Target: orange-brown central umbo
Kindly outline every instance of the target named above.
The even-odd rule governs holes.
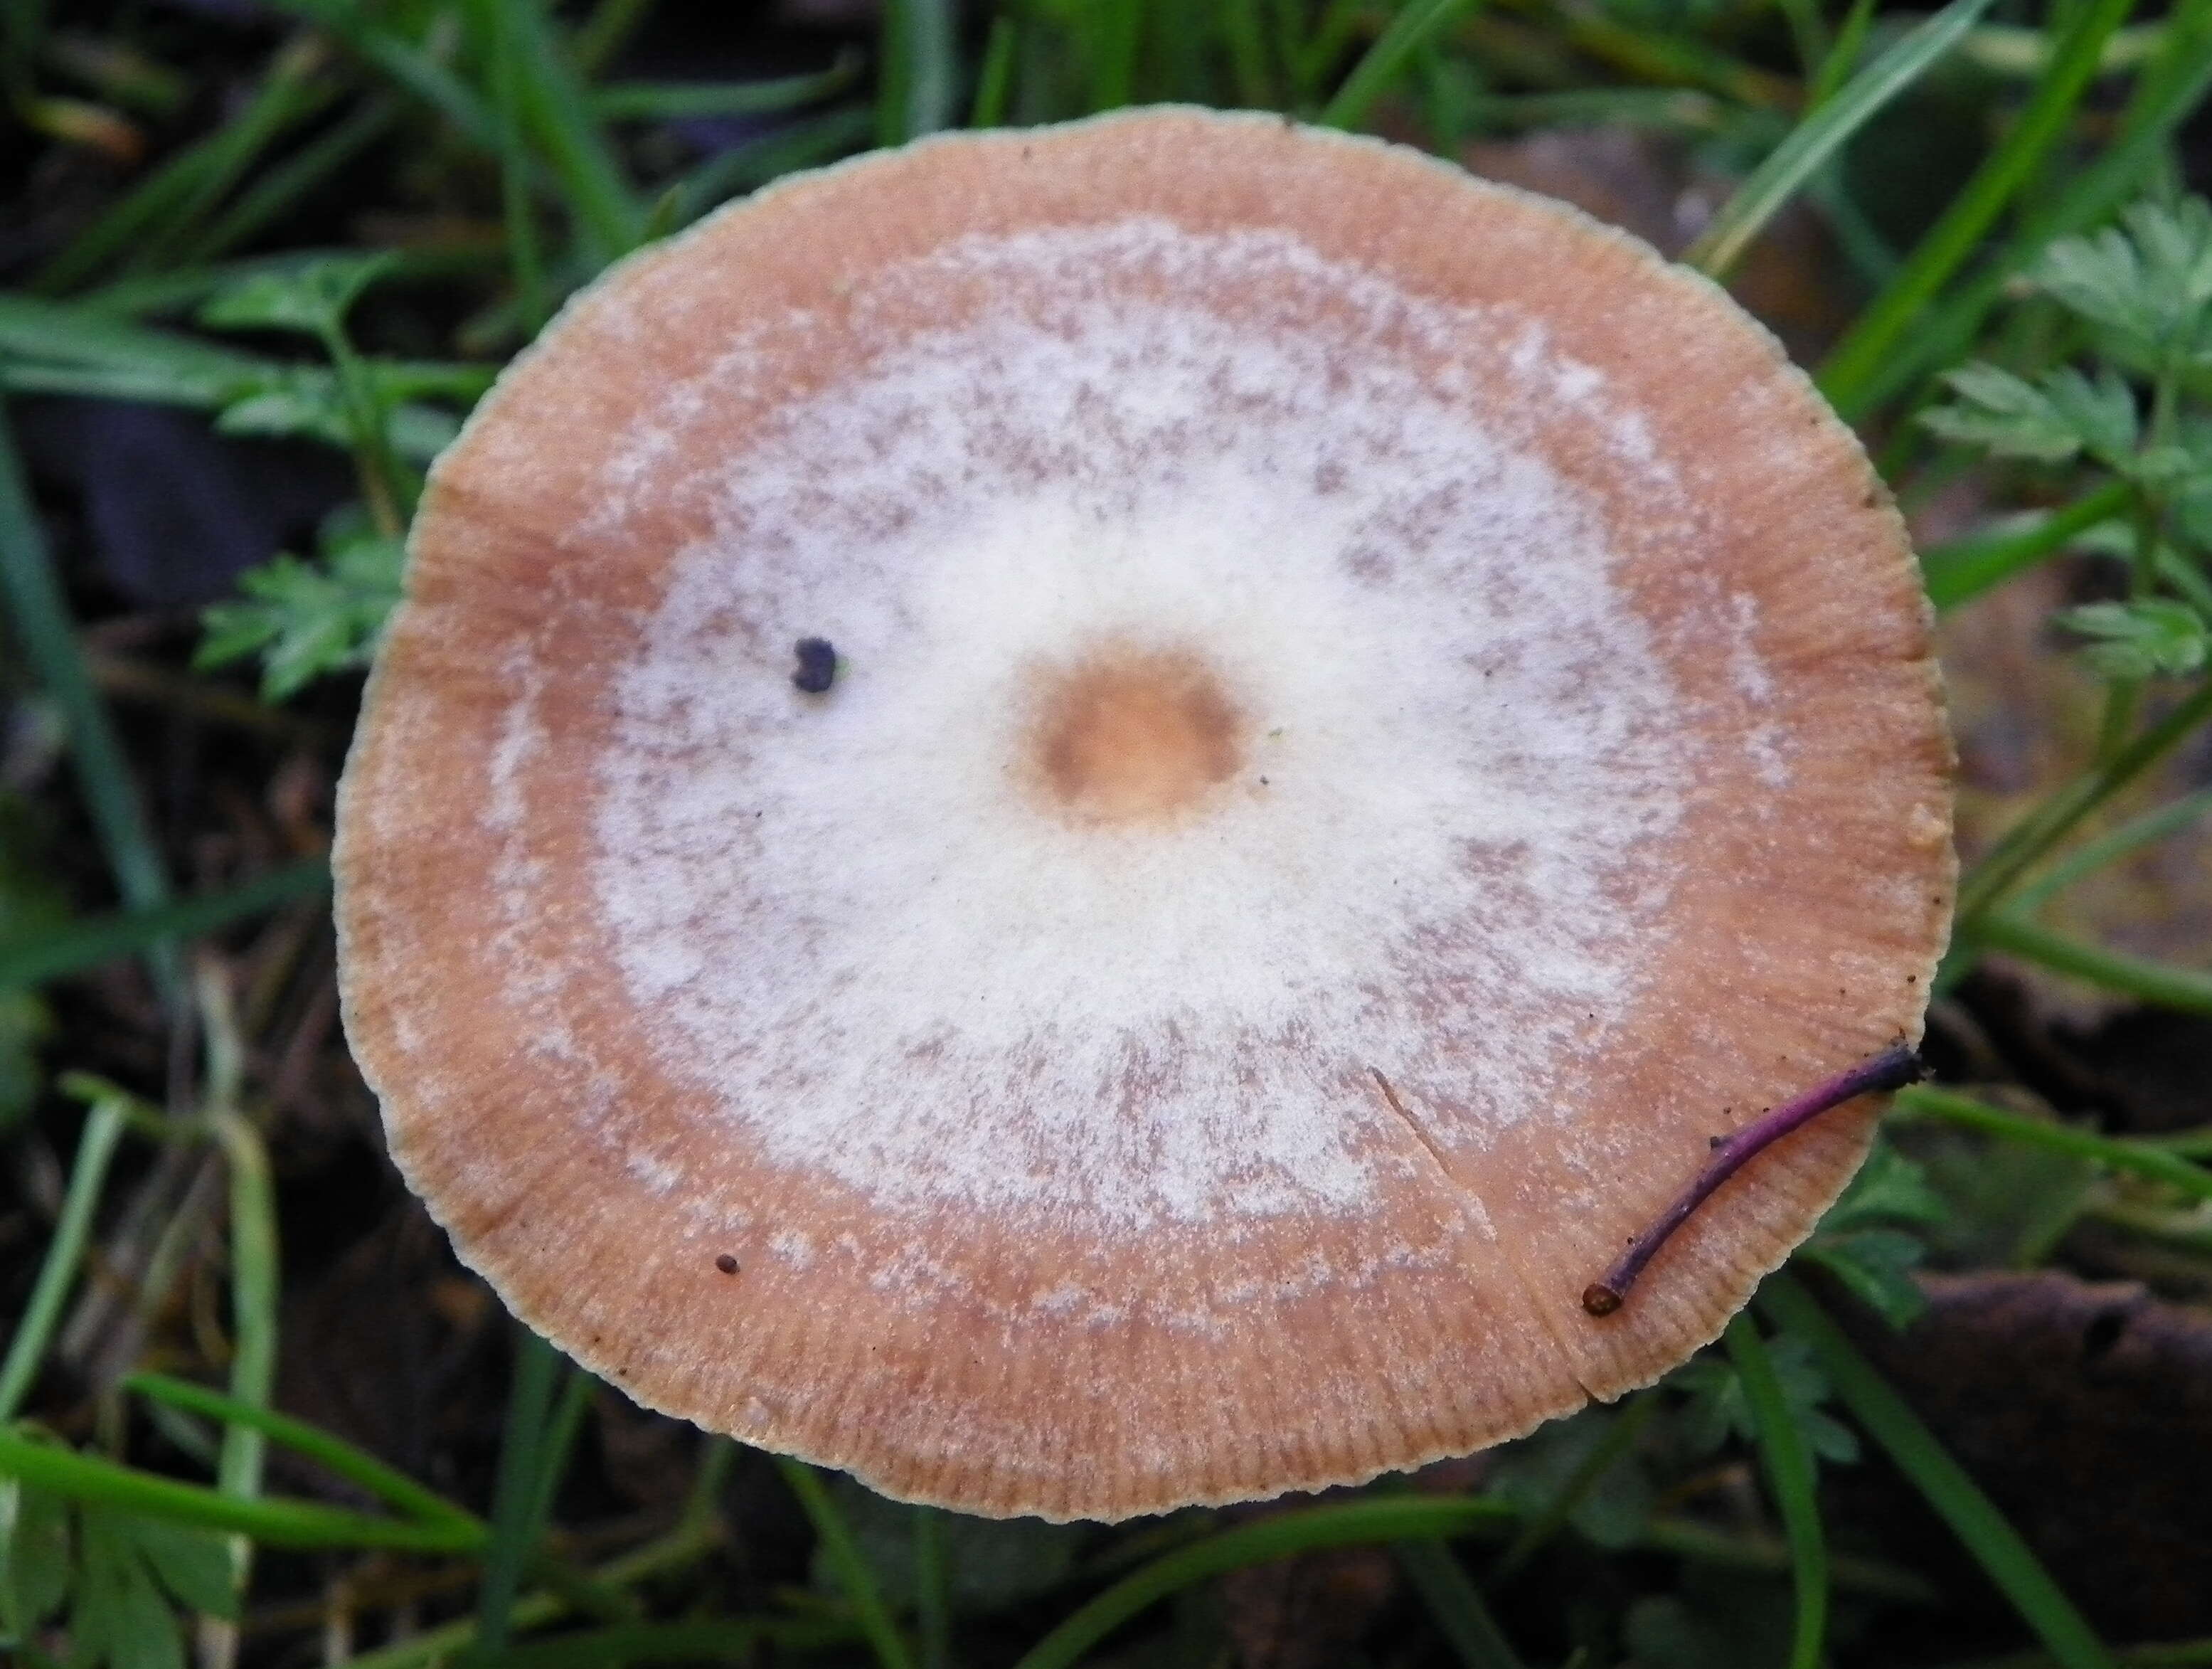
[[[1212,667],[1191,652],[1114,648],[1044,674],[1038,714],[1025,741],[1030,771],[1048,804],[1061,814],[1090,825],[1136,823],[1170,819],[1198,807],[1211,789],[1236,773],[1243,757],[1245,722]]]

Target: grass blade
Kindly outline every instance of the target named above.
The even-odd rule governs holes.
[[[2020,532],[1960,539],[1923,551],[1920,558],[1925,584],[1931,601],[1939,611],[1954,607],[2000,584],[2059,551],[2087,528],[2127,513],[2135,500],[2130,484],[2116,481],[2069,506],[2045,515],[2033,527]]]
[[[335,246],[307,247],[116,281],[71,298],[69,307],[119,320],[173,314],[187,312],[219,290],[263,274],[291,275],[321,261],[351,253]],[[420,274],[441,269],[461,270],[459,260],[434,261],[418,258],[404,262],[406,269]],[[476,256],[477,261],[489,264],[490,256]]]
[[[1253,108],[1270,108],[1275,106],[1273,82],[1260,12],[1260,0],[1223,0],[1218,9],[1219,27],[1231,66],[1237,105]]]
[[[1795,129],[1743,181],[1705,230],[1681,256],[1681,261],[1717,279],[1725,274],[1762,228],[1858,130],[1954,46],[1990,3],[1990,0],[1954,0],[1907,34]]]
[[[525,1567],[537,1544],[541,1526],[535,1510],[545,1494],[539,1481],[545,1462],[545,1435],[556,1380],[562,1359],[551,1344],[518,1319],[509,1406],[503,1433],[478,1610],[478,1641],[486,1654],[501,1651],[508,1638],[513,1605]]]
[[[2201,789],[2150,811],[2075,850],[2031,886],[2020,889],[2006,913],[2028,914],[2076,881],[2147,845],[2157,843],[2212,812],[2212,789]]]
[[[1018,24],[1012,16],[1003,14],[994,19],[987,41],[969,117],[969,127],[979,130],[994,128],[1006,123],[1019,46]]]
[[[268,1156],[259,1132],[238,1110],[244,1071],[244,1042],[238,1031],[227,972],[213,962],[200,963],[193,983],[205,1041],[206,1065],[203,1126],[223,1152],[228,1179],[232,1300],[229,1391],[234,1402],[265,1410],[271,1397],[277,1350],[277,1295],[281,1276],[273,1188]],[[253,1502],[263,1491],[266,1435],[248,1423],[225,1427],[216,1461],[217,1492],[240,1501]],[[252,1538],[240,1533],[230,1538],[231,1587],[240,1599],[249,1586],[254,1552]]]
[[[517,104],[525,126],[555,177],[573,216],[580,241],[595,270],[629,253],[642,241],[647,216],[592,112],[582,81],[553,38],[550,25],[538,0],[494,0],[517,79]]]
[[[1973,941],[1984,948],[2000,951],[2145,1003],[2179,1012],[2212,1015],[2212,974],[2087,943],[2038,924],[2018,910],[2008,909],[1978,917],[1971,934]]]
[[[1607,88],[1548,93],[1492,94],[1483,97],[1479,108],[1484,119],[1510,128],[1610,125],[1683,130],[1705,135],[1720,131],[1724,113],[1719,103],[1706,94],[1682,88]]]
[[[1471,8],[1475,0],[1408,0],[1359,60],[1316,119],[1320,125],[1349,131],[1358,128],[1375,103],[1407,67],[1417,52]]]
[[[597,1568],[586,1581],[593,1590],[623,1589],[694,1566],[723,1545],[724,1534],[713,1506],[725,1483],[736,1447],[727,1439],[709,1440],[688,1499],[675,1525],[663,1535]],[[477,1640],[475,1618],[463,1617],[352,1658],[350,1669],[433,1669],[463,1660]],[[550,1587],[520,1597],[510,1613],[513,1629],[535,1628],[580,1609],[572,1598]],[[817,1625],[808,1619],[792,1623],[790,1641],[848,1639],[855,1630],[841,1618]],[[520,1655],[550,1648],[552,1641],[510,1647],[500,1661],[533,1661]],[[819,1636],[806,1631],[819,1626]]]
[[[1826,1550],[1818,1502],[1814,1460],[1803,1428],[1792,1413],[1766,1346],[1747,1313],[1739,1313],[1730,1322],[1724,1337],[1757,1432],[1761,1456],[1790,1549],[1796,1608],[1790,1669],[1820,1669],[1826,1636],[1830,1583]]]
[[[322,54],[308,41],[298,39],[278,50],[258,91],[239,113],[210,136],[175,155],[112,205],[65,247],[40,271],[33,287],[48,295],[68,291],[130,250],[128,265],[143,269],[149,257],[188,228],[228,190],[259,152],[291,125],[313,113],[331,94],[313,82]]]
[[[137,908],[152,908],[168,902],[167,868],[147,822],[136,784],[119,741],[88,670],[4,417],[0,415],[0,590],[19,643],[67,728],[76,772],[98,838],[125,902]],[[158,945],[151,954],[157,983],[173,995],[178,984],[173,952]]]
[[[398,101],[387,97],[369,101],[263,176],[183,248],[179,259],[185,264],[204,264],[246,241],[291,210],[396,124],[402,107]]]
[[[733,195],[756,188],[797,169],[816,166],[866,146],[874,136],[876,117],[866,107],[856,104],[835,109],[708,158],[671,188],[674,223],[686,224]]]
[[[56,932],[0,943],[0,990],[32,984],[80,972],[166,941],[191,939],[291,902],[327,892],[331,880],[327,859],[315,858],[270,872],[233,888],[143,911],[125,911],[76,923]]]
[[[911,1508],[915,1599],[915,1624],[920,1650],[921,1669],[951,1669],[951,1615],[943,1512],[927,1505],[917,1505]]]
[[[497,124],[502,213],[507,256],[525,337],[534,338],[550,318],[553,304],[540,249],[532,190],[533,164],[524,136],[520,55],[514,33],[512,9],[494,0],[486,0],[478,9],[478,23],[490,45],[490,77]]]
[[[324,44],[308,36],[281,49],[272,61],[268,80],[238,115],[194,151],[201,164],[178,199],[144,235],[134,241],[121,265],[125,273],[141,273],[175,264],[177,253],[200,224],[246,176],[256,161],[287,132],[327,107],[336,92],[324,76],[328,53]]]
[[[1923,1084],[1898,1092],[1894,1106],[1905,1114],[1931,1116],[2014,1142],[2092,1160],[2107,1167],[2159,1182],[2199,1200],[2212,1200],[2212,1170],[2196,1165],[2166,1146],[2109,1136],[2060,1124],[2027,1118],[1955,1092]]]
[[[1145,0],[1105,0],[1091,8],[1084,57],[1088,61],[1087,111],[1096,113],[1121,107],[1131,102],[1134,95],[1138,64],[1143,41]]]
[[[1784,1271],[1770,1277],[1759,1290],[1758,1304],[1778,1325],[1807,1340],[1821,1369],[1860,1425],[1879,1443],[1952,1530],[2064,1669],[2113,1669],[2107,1650],[2015,1531],[1906,1404],[1795,1278]]]
[[[235,1111],[218,1106],[209,1116],[228,1166],[234,1346],[230,1380],[232,1398],[248,1406],[266,1408],[272,1392],[277,1345],[276,1309],[280,1269],[272,1182],[266,1150],[258,1130]],[[235,1497],[251,1501],[261,1492],[264,1453],[264,1435],[249,1427],[234,1425],[226,1431],[218,1468],[218,1488]]]
[[[2009,830],[1962,880],[1956,905],[1960,931],[1970,935],[2002,893],[2090,813],[2212,718],[2212,679],[2193,691],[2166,716],[2111,758],[2090,767]]]
[[[335,374],[322,368],[259,357],[136,323],[99,306],[0,294],[0,380],[11,386],[36,384],[41,391],[126,394],[131,398],[216,411],[259,389],[279,386],[297,393],[302,399],[325,400],[337,391]],[[371,360],[362,362],[380,393],[389,401],[418,393],[472,400],[489,380],[485,367]],[[456,424],[447,415],[415,404],[390,411],[390,429],[394,448],[404,457],[427,461],[451,439]],[[0,541],[6,539],[4,510],[0,509]]]
[[[881,1669],[914,1669],[913,1659],[884,1601],[872,1570],[818,1475],[804,1462],[778,1456],[778,1469],[813,1526],[823,1552]]]
[[[1824,105],[1844,83],[1856,64],[1874,17],[1874,0],[1853,0],[1806,93],[1806,108],[1809,113]]]
[[[1558,0],[1530,0],[1529,9],[1564,36],[1571,46],[1614,68],[1626,79],[1657,85],[1703,89],[1733,105],[1782,112],[1793,108],[1801,98],[1799,86],[1789,77],[1753,65],[1692,34],[1670,32],[1654,26],[1648,15],[1633,21],[1597,8],[1558,3]]]
[[[217,1421],[252,1429],[358,1487],[400,1514],[423,1522],[467,1529],[479,1536],[488,1536],[487,1527],[467,1511],[336,1435],[264,1406],[254,1405],[191,1382],[153,1372],[130,1375],[122,1382],[125,1389]]]
[[[1861,387],[1923,319],[1929,305],[1963,265],[2013,198],[2036,171],[2069,126],[2080,101],[2097,76],[2105,46],[2131,11],[2136,0],[2092,0],[2068,29],[2028,103],[2000,145],[1988,156],[1883,289],[1864,309],[1822,365],[1818,381],[1830,397]]]
[[[380,1518],[311,1502],[266,1497],[247,1501],[205,1486],[182,1482],[0,1428],[0,1477],[12,1477],[70,1500],[110,1505],[136,1515],[244,1535],[264,1545],[303,1548],[383,1548],[437,1554],[470,1553],[482,1547],[482,1537],[459,1525]]]
[[[838,1621],[760,1617],[726,1620],[621,1624],[511,1647],[495,1656],[471,1655],[469,1669],[606,1669],[616,1665],[708,1663],[751,1664],[759,1661],[762,1647],[781,1647],[799,1655],[842,1643],[851,1637],[851,1628]]]
[[[457,131],[488,153],[497,154],[499,129],[491,111],[477,94],[437,58],[371,16],[356,0],[274,0],[277,9],[311,20],[416,99],[439,113]]]
[[[609,85],[592,94],[592,106],[596,114],[605,120],[665,120],[781,113],[811,103],[852,86],[859,77],[860,59],[848,53],[827,70],[788,76],[738,82],[630,82]]]
[[[889,146],[946,128],[954,123],[959,81],[956,21],[951,0],[884,0],[882,15],[877,136],[879,145]]]
[[[549,1522],[562,1481],[566,1475],[583,1418],[590,1408],[596,1381],[591,1374],[571,1364],[549,1416],[537,1482],[530,1506],[531,1522],[542,1527]]]
[[[205,405],[200,399],[183,398],[173,379],[161,372],[132,368],[94,367],[0,362],[0,393],[70,396],[149,404]]]
[[[127,1120],[123,1109],[110,1100],[94,1105],[83,1126],[62,1209],[37,1280],[0,1368],[0,1427],[14,1417],[34,1382],[50,1339],[82,1263],[106,1177]]]
[[[1413,1541],[1396,1549],[1396,1560],[1423,1600],[1431,1618],[1466,1669],[1522,1669],[1521,1660],[1502,1632],[1472,1580],[1445,1544],[1437,1541]]]
[[[1720,1569],[1775,1576],[1789,1575],[1791,1556],[1786,1543],[1762,1538],[1753,1539],[1719,1532],[1699,1520],[1684,1517],[1658,1518],[1649,1523],[1636,1545]],[[1832,1586],[1838,1592],[1851,1592],[1905,1605],[1936,1609],[1945,1604],[1945,1596],[1935,1585],[1914,1572],[1876,1559],[1844,1555],[1830,1556]]]
[[[1304,0],[1274,0],[1279,53],[1290,73],[1295,106],[1302,113],[1319,107],[1322,85],[1345,56],[1362,21],[1358,0],[1322,0],[1316,4],[1304,3]]]
[[[1778,0],[1778,9],[1782,12],[1795,46],[1802,74],[1809,81],[1817,76],[1820,68],[1831,56],[1832,44],[1824,19],[1820,16],[1817,7],[1808,3],[1808,0]],[[1808,97],[1808,108],[1815,102]]]
[[[1517,1511],[1507,1502],[1480,1497],[1421,1497],[1396,1495],[1283,1513],[1212,1535],[1164,1555],[1116,1583],[1070,1616],[1018,1660],[1015,1669],[1073,1669],[1100,1641],[1153,1604],[1193,1584],[1224,1572],[1321,1549],[1370,1543],[1434,1541],[1514,1520]]]
[[[233,1299],[232,1399],[249,1406],[267,1407],[276,1359],[276,1298],[281,1267],[269,1160],[260,1133],[239,1109],[245,1070],[245,1041],[239,1029],[228,978],[216,964],[204,961],[196,971],[195,994],[204,1039],[205,1060],[203,1124],[223,1154],[228,1173]],[[245,1426],[226,1434],[223,1486],[249,1496],[258,1489],[261,1434]],[[230,1450],[232,1439],[250,1440],[251,1463],[238,1461]]]
[[[175,386],[167,399],[175,403],[216,406],[234,397],[240,389],[276,369],[276,362],[131,321],[90,304],[54,302],[18,295],[0,295],[0,354],[15,362],[82,364],[166,380]]]

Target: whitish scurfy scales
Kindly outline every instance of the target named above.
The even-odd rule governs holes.
[[[1686,744],[1650,632],[1615,592],[1605,524],[1499,413],[1571,393],[1618,434],[1617,466],[1662,496],[1671,486],[1601,375],[1552,351],[1536,320],[1431,307],[1271,234],[1194,240],[1141,219],[1097,229],[968,241],[938,257],[1024,303],[982,327],[888,343],[862,376],[802,405],[714,472],[714,532],[678,557],[647,637],[616,682],[620,744],[603,766],[593,877],[631,996],[668,1021],[661,1057],[782,1162],[824,1169],[884,1202],[1032,1212],[1140,1234],[1162,1219],[1371,1208],[1370,1168],[1402,1147],[1364,1068],[1382,1069],[1430,1140],[1458,1149],[1504,1124],[1564,1114],[1559,1075],[1603,1052],[1664,923],[1667,865],[1650,862],[1712,737]],[[1134,658],[1156,670],[1097,701],[1173,705],[1174,662],[1211,685],[1224,734],[1175,803],[1087,811],[1035,779],[1050,709],[1096,664]],[[782,674],[799,628],[822,628],[847,659],[835,700],[807,713]],[[1442,981],[1486,1014],[1494,1048],[1469,1056],[1429,1024]],[[679,410],[753,374],[744,343],[668,399]],[[1206,296],[1279,295],[1279,316],[1222,320]],[[649,425],[615,448],[610,492],[655,450]],[[1315,329],[1307,287],[1355,299],[1358,311]],[[1750,658],[1732,612],[1716,611],[1715,639]]]

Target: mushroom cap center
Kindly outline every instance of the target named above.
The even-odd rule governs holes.
[[[1595,402],[1610,386],[1529,326],[1471,320],[1269,234],[1206,238],[1146,216],[1035,238],[976,239],[870,282],[868,353],[834,379],[793,395],[774,357],[732,384],[724,357],[666,396],[605,470],[610,492],[672,448],[700,535],[674,551],[610,695],[611,747],[591,764],[591,910],[629,1000],[652,1014],[654,1068],[701,1094],[702,1129],[894,1211],[1012,1214],[1044,1232],[1133,1243],[1170,1227],[1375,1213],[1405,1174],[1434,1169],[1372,1084],[1370,1062],[1452,1152],[1478,1153],[1519,1125],[1571,1118],[1643,996],[1692,781],[1740,755],[1768,715],[1744,713],[1717,741],[1682,723],[1681,679],[1620,576],[1630,554],[1592,489],[1557,466],[1529,425],[1566,385]],[[1655,527],[1691,520],[1682,486],[1633,425],[1599,425],[1584,441]],[[788,645],[817,630],[852,658],[825,701],[792,689]],[[1727,679],[1749,631],[1717,583],[1692,605]],[[501,758],[550,749],[551,693],[502,734]],[[774,407],[733,452],[724,405],[757,395]],[[538,871],[515,862],[515,920],[543,919]],[[980,311],[949,325],[938,295]]]
[[[1197,809],[1211,789],[1236,773],[1243,756],[1244,719],[1207,661],[1192,651],[1110,648],[1044,674],[1040,710],[1025,742],[1030,771],[1048,805],[1061,815],[1085,824],[1138,824],[1170,819]]]

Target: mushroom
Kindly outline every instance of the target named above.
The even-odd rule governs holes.
[[[1577,212],[1394,147],[1254,116],[1162,108],[1046,130],[939,137],[787,181],[629,260],[580,297],[506,375],[434,472],[342,791],[337,858],[346,1024],[403,1170],[470,1263],[526,1321],[644,1404],[854,1473],[889,1494],[981,1513],[1103,1519],[1346,1482],[1485,1446],[1651,1380],[1706,1341],[1810,1227],[1862,1158],[1880,1101],[1857,1095],[1750,1157],[1655,1251],[1630,1301],[1600,1320],[1583,1290],[1761,1110],[1917,1033],[1951,898],[1948,744],[1923,597],[1899,516],[1856,442],[1766,335],[1712,285]]]

